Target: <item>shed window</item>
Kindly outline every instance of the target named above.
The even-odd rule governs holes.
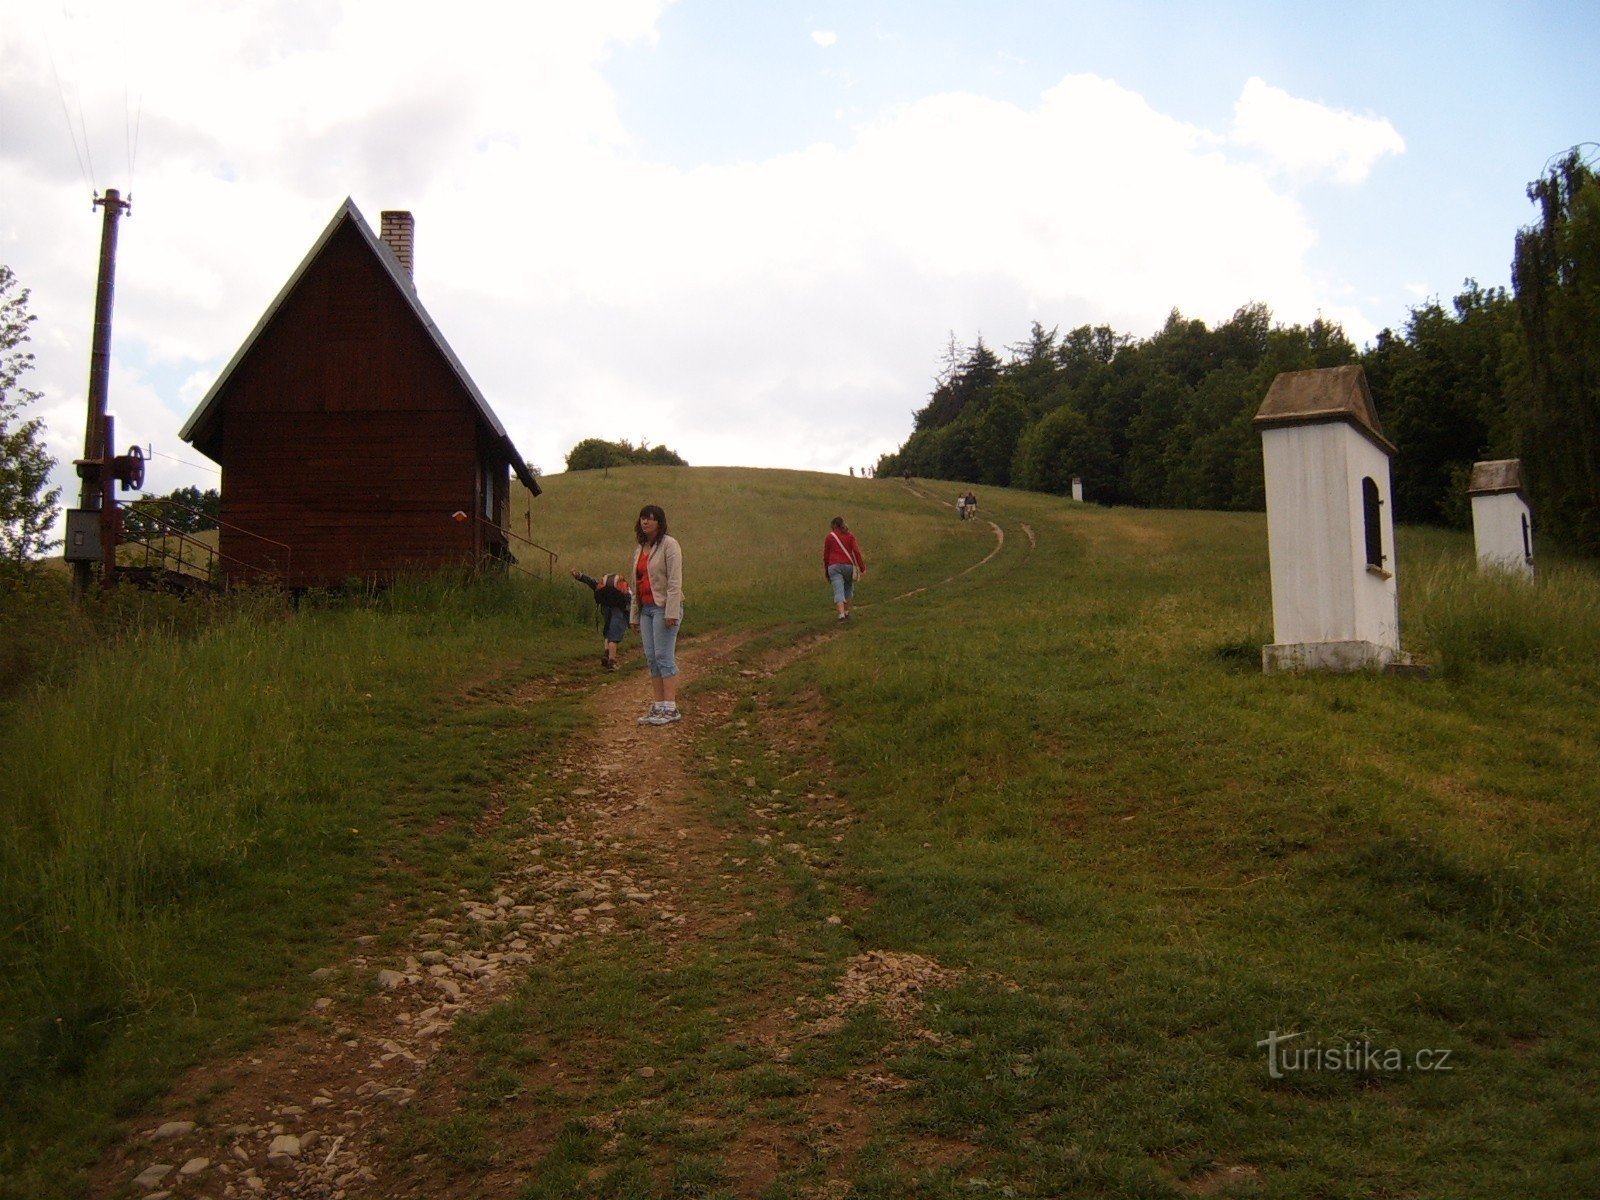
[[[1364,477],[1362,481],[1362,492],[1366,555],[1367,565],[1382,570],[1384,563],[1381,517],[1381,504],[1378,486],[1372,477]]]
[[[1521,517],[1521,526],[1525,560],[1532,561],[1530,528],[1528,516],[1525,512]]]

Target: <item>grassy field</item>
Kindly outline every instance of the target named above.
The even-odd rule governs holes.
[[[519,1196],[987,1196],[1564,1197],[1599,1194],[1600,758],[1592,715],[1600,689],[1600,578],[1585,564],[1546,564],[1532,589],[1478,577],[1463,536],[1403,529],[1398,554],[1406,647],[1436,667],[1431,678],[1261,676],[1258,649],[1271,635],[1263,516],[1102,509],[984,488],[982,522],[956,523],[945,485],[729,469],[629,468],[550,478],[532,510],[532,538],[561,554],[553,584],[424,590],[308,611],[246,610],[196,630],[167,625],[46,666],[4,713],[0,894],[6,920],[3,1192],[69,1196],[82,1164],[186,1064],[257,1038],[305,1005],[304,973],[355,930],[381,930],[424,913],[430,888],[491,877],[519,827],[469,838],[471,818],[503,793],[554,795],[543,763],[579,732],[575,690],[514,710],[505,696],[528,679],[575,675],[599,644],[565,569],[622,570],[639,504],[661,503],[686,555],[685,701],[698,769],[689,799],[728,838],[724,868],[702,880],[700,903],[743,919],[687,950],[623,941],[578,946],[462,1031],[449,1065],[466,1098],[449,1116],[418,1114],[393,1149],[463,1195],[538,1127],[558,1130],[520,1170]],[[774,1060],[758,1034],[780,1008],[817,1006],[865,953],[936,966],[912,1037],[885,1007],[868,1006]],[[774,649],[832,630],[819,546],[835,513],[858,533],[871,565],[853,626],[775,672],[695,672],[696,647],[724,635]],[[747,1159],[755,1134],[786,1147],[753,1190]],[[737,719],[694,729],[695,699],[716,689]],[[586,1083],[539,1084],[550,1062],[582,1059]]]
[[[591,644],[590,607],[566,589],[500,584],[399,586],[385,596],[306,604],[297,612],[271,596],[243,596],[221,604],[124,593],[69,611],[63,579],[12,602],[13,632],[26,621],[49,644],[10,656],[28,682],[10,689],[0,715],[0,808],[7,816],[0,834],[0,952],[7,966],[0,984],[0,1196],[77,1195],[81,1171],[127,1118],[142,1112],[187,1065],[252,1041],[304,1005],[308,967],[336,946],[414,908],[434,880],[482,876],[493,856],[466,833],[509,774],[571,727],[575,711],[558,697],[540,706],[535,726],[503,700],[515,682],[560,671]],[[517,752],[503,750],[514,729]]]

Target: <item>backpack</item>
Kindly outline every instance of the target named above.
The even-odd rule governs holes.
[[[628,607],[631,603],[631,594],[628,582],[624,576],[615,574],[607,574],[598,581],[595,588],[595,598],[597,603],[605,607]]]

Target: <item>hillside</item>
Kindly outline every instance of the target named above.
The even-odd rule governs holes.
[[[31,1167],[11,1143],[0,1194],[71,1194],[74,1162],[91,1162],[86,1192],[104,1196],[156,1166],[137,1194],[393,1197],[1570,1196],[1600,1189],[1593,1079],[1600,1062],[1596,599],[1592,569],[1548,564],[1535,590],[1477,581],[1463,537],[1403,530],[1399,552],[1406,646],[1437,666],[1433,678],[1261,676],[1258,649],[1271,635],[1263,516],[1098,508],[1031,493],[981,488],[978,521],[954,519],[955,484],[729,469],[629,468],[555,476],[513,527],[560,554],[556,579],[489,600],[423,593],[374,608],[277,617],[254,678],[299,669],[305,755],[239,821],[239,855],[184,874],[168,919],[188,930],[180,988],[157,977],[111,1021],[158,1050],[138,1093],[90,1087],[114,1051],[84,1049],[73,1094],[61,1065],[22,1079],[20,1133],[54,1140]],[[647,696],[634,639],[616,676],[598,673],[599,637],[566,570],[623,567],[633,514],[659,502],[686,554],[683,723],[662,730],[634,724]],[[870,564],[849,626],[835,625],[819,560],[832,515],[848,519]],[[196,704],[174,681],[146,692],[150,722],[196,723]],[[69,1092],[107,1140],[104,1155],[50,1115]],[[30,727],[13,713],[0,749],[17,750]],[[193,669],[222,669],[195,646]]]

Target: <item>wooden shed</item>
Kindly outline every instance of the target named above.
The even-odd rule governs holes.
[[[511,475],[539,495],[539,485],[485,399],[419,301],[411,275],[413,223],[410,212],[384,212],[380,238],[347,198],[182,429],[181,437],[222,467],[220,552],[230,581],[268,576],[292,587],[337,585],[351,580],[386,581],[400,573],[438,570],[511,554],[506,533]]]

